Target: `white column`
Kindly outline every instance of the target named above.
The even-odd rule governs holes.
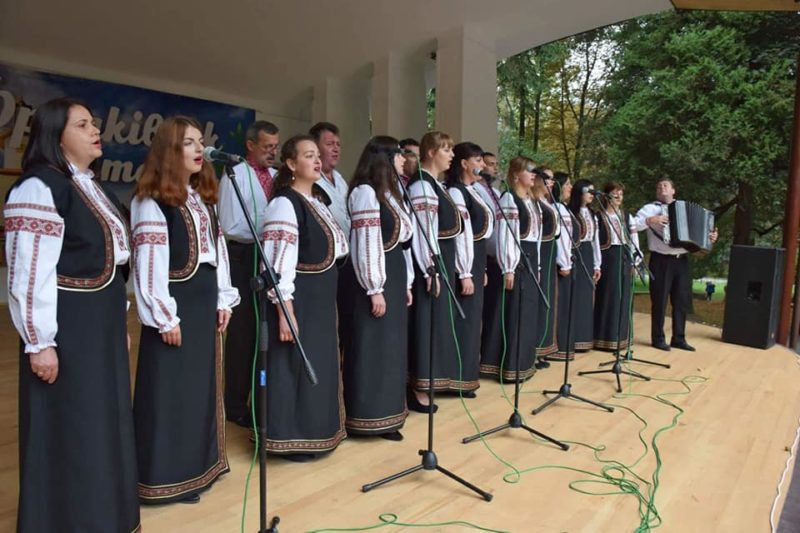
[[[426,61],[429,61],[426,50],[395,50],[373,64],[372,89],[372,131],[374,135],[391,135],[399,140],[409,136],[419,140],[426,130],[426,94],[425,71]]]
[[[326,121],[337,125],[340,130],[342,146],[341,157],[337,169],[347,180],[351,177],[360,154],[370,137],[370,85],[369,72],[364,71],[347,78],[327,78],[314,86],[311,110],[311,125],[321,121]]]
[[[436,128],[451,135],[456,142],[471,141],[480,145],[486,150],[496,152],[497,146],[497,103],[496,54],[493,42],[482,34],[479,28],[472,26],[465,26],[439,37],[437,51]]]

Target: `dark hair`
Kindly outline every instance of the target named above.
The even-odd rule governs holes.
[[[273,182],[273,196],[283,189],[289,188],[293,180],[293,172],[288,166],[287,162],[289,159],[296,160],[299,156],[297,148],[300,142],[309,141],[316,144],[316,142],[312,135],[300,134],[292,137],[283,144],[281,150],[281,164]],[[316,183],[312,188],[312,194],[329,206],[330,200],[321,188]]]
[[[339,128],[335,124],[328,122],[318,122],[310,128],[309,135],[313,137],[313,142],[319,143],[323,132],[329,132],[335,135],[339,136],[340,132]]]
[[[662,182],[668,182],[672,185],[673,189],[675,186],[673,180],[667,177],[661,177],[657,179],[655,184],[657,185]]]
[[[144,163],[141,176],[136,186],[135,194],[138,199],[152,198],[173,207],[185,204],[188,196],[186,185],[181,179],[183,160],[183,141],[187,128],[193,127],[202,133],[202,128],[196,119],[185,116],[175,116],[167,119],[162,123],[152,139],[151,146]],[[190,176],[189,183],[199,194],[206,204],[213,204],[217,202],[217,181],[213,167],[209,162],[203,161],[200,171]]]
[[[491,157],[495,157],[496,159],[496,155],[494,153],[487,151],[486,151],[482,153],[482,157],[484,157],[484,158],[488,156]]]
[[[265,134],[272,135],[277,135],[279,131],[278,127],[274,124],[268,121],[255,121],[247,128],[245,136],[246,140],[256,142],[258,141],[259,133],[263,131]]]
[[[561,193],[564,186],[570,179],[570,175],[565,172],[561,171],[556,171],[553,176],[554,184],[552,194],[554,202],[561,202]]]
[[[419,147],[419,142],[417,141],[413,138],[406,138],[398,142],[401,149],[405,149],[409,146],[415,146]]]
[[[72,171],[61,147],[61,139],[67,124],[70,109],[77,106],[84,107],[91,115],[91,109],[82,100],[66,97],[51,100],[39,106],[34,115],[32,121],[28,143],[23,154],[22,163],[23,171],[27,171],[35,166],[42,165],[54,167],[68,177],[72,177]],[[92,163],[92,169],[96,171],[98,160]]]
[[[483,149],[478,145],[471,142],[462,142],[454,146],[454,158],[449,168],[446,173],[446,184],[450,187],[462,182],[461,178],[463,171],[461,164],[462,161],[478,156],[483,157]]]
[[[583,207],[582,202],[582,197],[586,189],[594,185],[591,181],[584,179],[580,179],[573,185],[569,203],[569,209],[576,215],[580,212],[580,208]]]
[[[375,191],[378,201],[384,203],[386,202],[385,194],[387,191],[396,199],[398,203],[402,203],[402,196],[398,187],[393,158],[400,150],[397,140],[389,136],[374,136],[366,145],[358,161],[355,172],[350,184],[350,193],[356,187],[366,184],[371,186]]]

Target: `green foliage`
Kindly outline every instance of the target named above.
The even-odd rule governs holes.
[[[695,275],[725,274],[728,249],[733,242],[772,245],[779,243],[788,173],[797,59],[800,51],[800,15],[789,13],[680,11],[644,17],[540,47],[539,53],[549,58],[548,69],[553,82],[547,83],[531,68],[526,74],[521,56],[536,57],[532,50],[498,65],[498,103],[503,125],[514,119],[519,125],[521,110],[531,111],[518,97],[536,88],[543,90],[537,122],[546,136],[539,145],[539,159],[599,183],[612,178],[626,184],[626,203],[631,211],[653,198],[655,178],[666,175],[674,180],[679,198],[689,199],[716,211],[721,241],[712,254],[695,262]],[[512,153],[530,145],[530,136],[508,127],[500,130],[500,153]]]

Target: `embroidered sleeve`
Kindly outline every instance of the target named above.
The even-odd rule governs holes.
[[[514,243],[519,241],[520,229],[519,212],[513,197],[510,193],[505,193],[500,199],[500,209],[502,213],[498,212],[496,220],[498,225],[497,232],[497,248],[496,255],[502,274],[513,273],[517,266],[520,259],[518,246]]]
[[[26,353],[37,353],[46,348],[56,346],[55,338],[57,333],[57,278],[56,265],[60,257],[64,232],[64,222],[57,212],[50,189],[38,178],[29,178],[11,192],[4,209],[6,241],[5,248],[8,267],[8,304],[13,323],[24,343]]]
[[[637,219],[631,215],[629,218],[629,222],[630,240],[629,245],[631,249],[631,253],[634,260],[634,265],[639,265],[642,261],[643,256],[641,251],[639,237],[638,233],[636,230]]]
[[[180,321],[177,312],[177,301],[169,294],[169,261],[170,257],[167,224],[162,212],[154,200],[148,198],[143,200],[134,198],[131,205],[131,217],[134,255],[133,268],[135,293],[139,318],[143,325],[155,328],[161,333],[172,330]]]
[[[462,226],[463,230],[456,238],[456,262],[455,267],[459,279],[472,278],[472,267],[474,259],[474,247],[472,226],[469,213],[466,206],[465,199],[460,189],[452,186],[448,191],[462,219]]]
[[[217,310],[230,310],[240,303],[240,297],[238,289],[232,286],[230,271],[230,261],[221,226],[218,225],[218,234],[216,239],[216,243],[218,262],[216,271],[218,288],[218,297]],[[216,216],[216,212],[212,212],[210,216]]]
[[[596,215],[589,213],[589,222],[593,225],[592,248],[593,252],[593,266],[595,271],[601,270],[602,260],[602,256],[599,242],[598,219]]]
[[[380,206],[373,188],[368,185],[361,185],[352,190],[348,200],[351,219],[351,230],[350,234],[351,256],[357,280],[369,296],[382,293],[386,278],[386,272],[380,216]]]
[[[572,230],[572,226],[575,222],[572,217],[572,215],[562,204],[558,204],[556,208],[558,220],[561,226],[561,230],[557,242],[557,263],[560,270],[571,270],[572,266],[572,257],[571,252],[572,244],[571,240]]]
[[[265,228],[262,243],[266,257],[279,277],[278,289],[285,300],[293,299],[294,285],[298,260],[298,240],[299,236],[297,218],[291,201],[284,197],[277,197],[267,207]],[[277,303],[277,297],[272,293],[269,298],[273,303]]]
[[[412,288],[413,282],[415,278],[415,272],[414,270],[412,253],[410,249],[404,249],[403,253],[406,265],[407,290]]]
[[[423,180],[417,180],[409,188],[410,201],[415,212],[414,217],[414,234],[412,242],[413,254],[424,277],[428,278],[428,269],[433,266],[433,255],[439,255],[438,238],[438,197],[429,183]],[[429,242],[433,249],[429,249]],[[428,237],[426,241],[425,234]]]

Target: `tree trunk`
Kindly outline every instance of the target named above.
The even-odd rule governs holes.
[[[737,204],[735,212],[733,238],[733,245],[753,245],[752,232],[753,227],[754,191],[751,184],[740,180],[738,184]]]
[[[520,84],[519,91],[519,114],[518,137],[520,144],[524,141],[525,137],[526,121],[526,91],[524,86]]]
[[[539,149],[540,123],[540,115],[542,92],[540,89],[536,94],[534,102],[534,115],[533,138],[533,149],[534,153],[538,153]]]

